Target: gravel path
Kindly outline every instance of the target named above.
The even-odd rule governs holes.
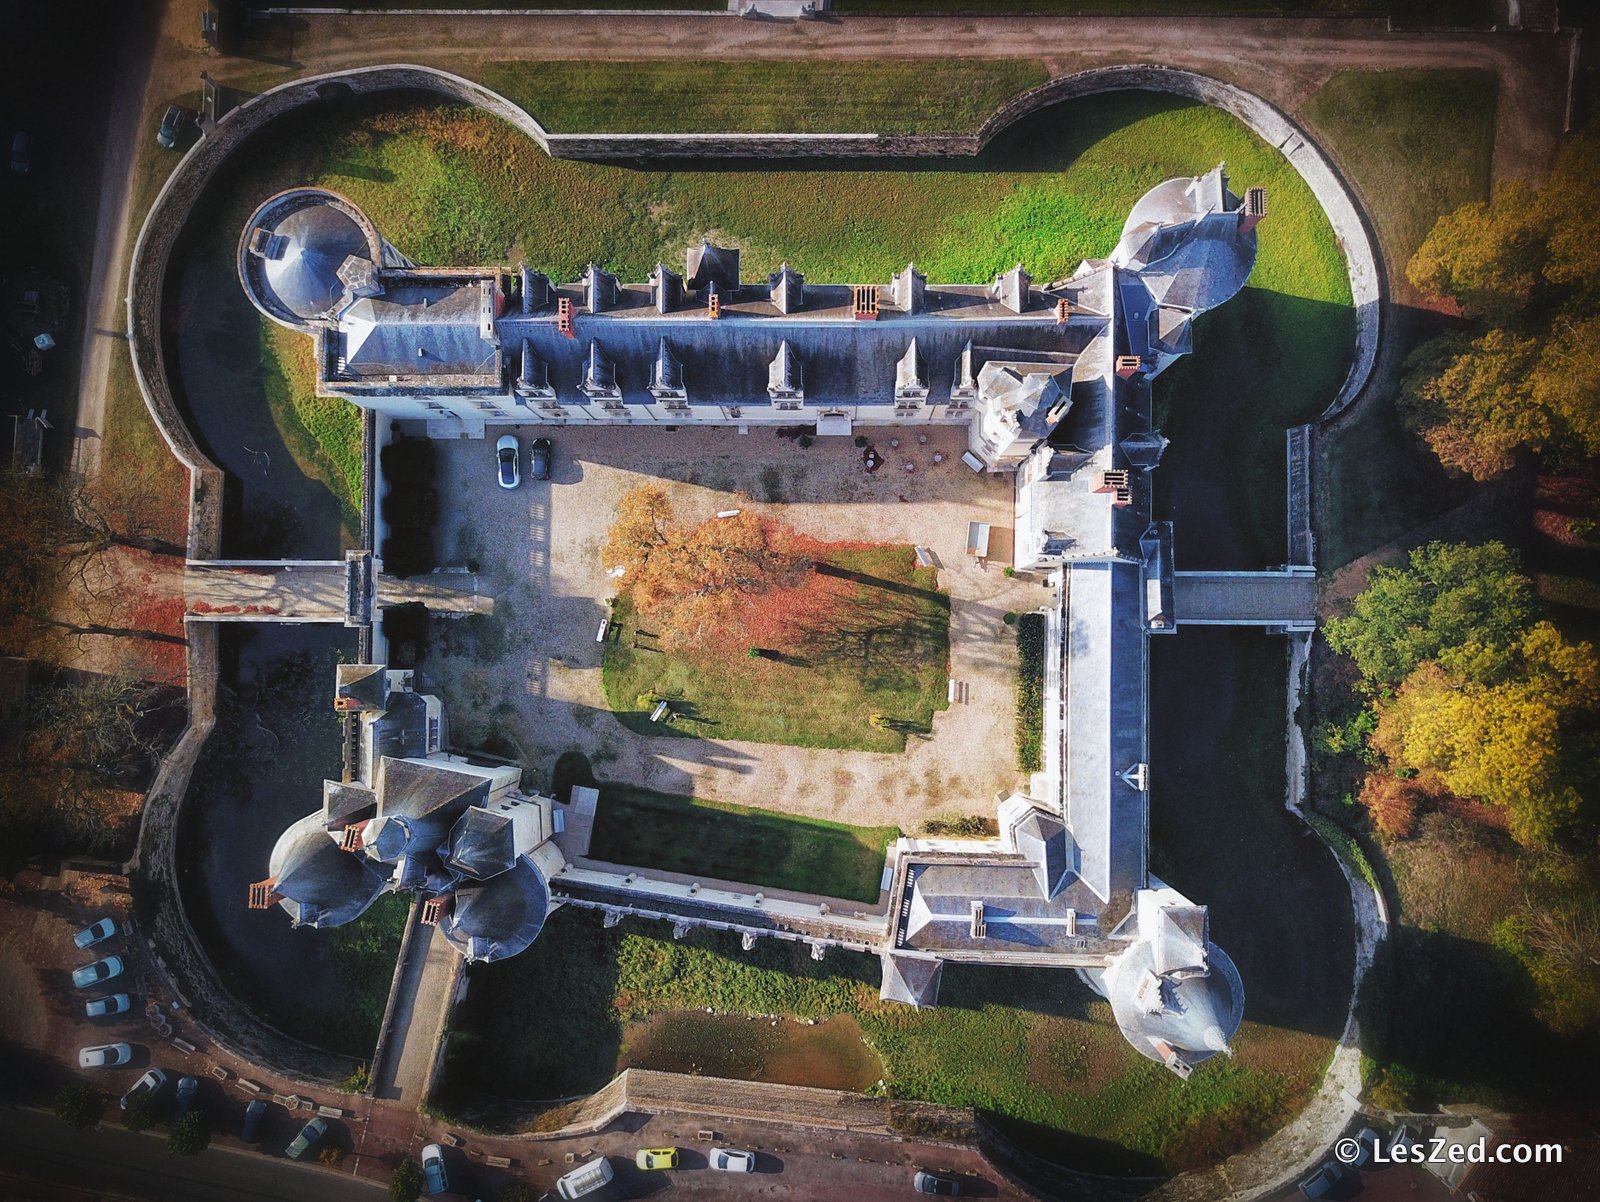
[[[964,554],[968,520],[992,522],[997,543],[1012,524],[1011,482],[973,473],[959,461],[965,429],[949,427],[868,431],[890,460],[875,476],[867,475],[850,440],[826,437],[807,450],[766,430],[602,428],[518,431],[525,439],[548,433],[555,441],[555,480],[501,491],[492,480],[490,441],[439,442],[442,551],[448,561],[477,560],[483,589],[497,601],[493,634],[473,642],[444,627],[422,667],[423,677],[443,690],[454,745],[476,747],[497,729],[542,781],[559,754],[574,749],[588,754],[600,778],[669,792],[862,824],[896,823],[911,832],[923,816],[943,810],[989,814],[996,794],[1016,787],[1014,718],[1015,642],[1002,614],[1035,608],[1049,598],[1039,583],[1003,577],[1004,547],[991,547],[996,562],[984,570]],[[941,565],[940,583],[951,595],[952,676],[966,687],[966,701],[936,715],[931,736],[913,736],[901,755],[807,749],[710,739],[652,738],[630,733],[609,714],[602,691],[597,631],[609,585],[598,559],[618,498],[629,489],[650,482],[666,485],[680,520],[693,521],[733,507],[765,511],[820,539],[916,543],[931,548]]]

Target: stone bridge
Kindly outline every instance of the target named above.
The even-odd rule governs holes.
[[[1314,630],[1317,618],[1317,582],[1314,570],[1308,567],[1293,567],[1279,571],[1179,571],[1174,573],[1174,611],[1177,625],[1259,626],[1282,632]]]
[[[370,552],[351,551],[343,561],[269,560],[189,560],[185,566],[185,617],[191,621],[241,621],[295,623],[339,623],[353,627],[372,626],[379,609],[419,602],[435,613],[458,616],[492,612],[493,600],[479,594],[475,574],[447,568],[424,576],[403,579],[384,574]]]

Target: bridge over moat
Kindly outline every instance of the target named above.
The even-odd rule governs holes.
[[[462,569],[444,569],[424,576],[401,578],[384,573],[370,551],[350,551],[344,560],[190,560],[185,564],[185,619],[203,621],[305,623],[339,623],[352,627],[372,626],[380,609],[418,603],[443,616],[492,613],[493,599],[479,594],[476,576]]]

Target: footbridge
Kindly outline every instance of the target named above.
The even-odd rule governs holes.
[[[1174,573],[1174,612],[1176,625],[1256,626],[1283,632],[1314,630],[1317,622],[1317,583],[1314,568],[1291,567],[1277,571],[1212,572],[1178,571]]]
[[[185,566],[185,618],[191,621],[310,623],[337,623],[353,627],[371,626],[380,609],[417,602],[442,615],[463,615],[492,612],[493,600],[479,594],[476,575],[462,570],[441,570],[424,576],[402,579],[385,574],[370,552],[350,551],[343,560],[189,560]]]

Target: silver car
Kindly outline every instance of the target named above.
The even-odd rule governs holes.
[[[96,1018],[117,1015],[127,1012],[131,1007],[131,1001],[127,993],[118,993],[88,1001],[85,1005],[86,1018]]]
[[[81,989],[110,980],[122,974],[125,966],[120,956],[113,955],[75,969],[72,975],[74,986]]]
[[[132,1055],[132,1048],[128,1043],[120,1042],[116,1044],[88,1046],[79,1050],[79,1068],[101,1068],[122,1066],[130,1062]]]
[[[709,1168],[720,1171],[748,1173],[755,1170],[755,1153],[734,1149],[712,1148],[708,1156]]]

